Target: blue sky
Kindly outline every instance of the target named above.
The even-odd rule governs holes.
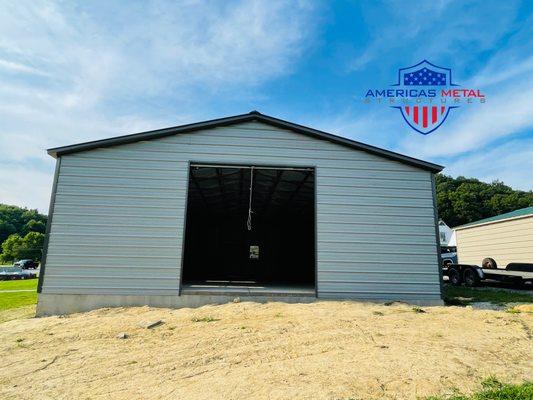
[[[499,179],[517,189],[533,190],[533,2],[523,1],[344,1],[334,2],[304,1],[287,2],[279,1],[171,1],[94,1],[90,2],[8,1],[0,3],[0,202],[47,210],[55,161],[44,153],[46,148],[248,112],[255,109],[274,116],[445,165],[447,174],[471,176],[487,181]],[[425,137],[407,126],[396,109],[361,102],[368,88],[383,88],[395,82],[398,68],[410,66],[424,59],[453,70],[454,81],[465,87],[478,87],[486,94],[488,102],[456,108],[441,128]]]

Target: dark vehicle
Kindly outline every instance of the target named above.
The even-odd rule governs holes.
[[[36,269],[39,267],[39,263],[38,263],[31,259],[25,259],[14,263],[15,268],[16,267],[19,267],[24,270],[27,269]]]
[[[443,267],[447,267],[452,264],[457,264],[458,260],[457,255],[457,250],[456,246],[441,246],[441,255],[442,265]]]

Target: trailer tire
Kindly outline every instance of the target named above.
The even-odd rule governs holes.
[[[463,272],[463,280],[466,286],[470,287],[474,287],[478,285],[480,281],[480,279],[478,273],[472,268],[466,268]]]
[[[497,264],[495,260],[493,258],[487,257],[489,258],[484,258],[482,261],[482,268],[491,269],[495,269],[497,268]]]
[[[449,281],[452,285],[456,286],[460,286],[462,282],[462,278],[460,272],[457,270],[458,269],[453,267],[448,269],[448,273]]]

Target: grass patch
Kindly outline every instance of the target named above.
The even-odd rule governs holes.
[[[17,308],[25,306],[33,305],[37,303],[37,292],[23,292],[1,293],[0,291],[0,311],[8,310]]]
[[[496,304],[503,304],[511,302],[520,302],[529,303],[533,302],[533,295],[526,293],[516,292],[512,292],[501,290],[496,290],[488,289],[446,285],[444,288],[444,299],[447,304],[454,305],[465,305],[474,302],[490,302]]]
[[[28,280],[0,281],[0,311],[3,311],[36,304],[37,302],[37,293],[36,291],[38,279],[32,279]],[[10,292],[6,292],[13,290],[30,290],[32,291]]]
[[[427,312],[422,309],[422,308],[415,306],[416,307],[412,307],[412,311],[416,313],[423,313]]]
[[[221,319],[217,319],[210,316],[205,316],[207,317],[195,317],[191,318],[191,321],[194,322],[208,322],[206,323],[218,321]]]
[[[36,290],[38,281],[38,279],[27,279],[23,280],[18,280],[0,281],[0,291],[5,290]]]
[[[513,308],[509,308],[504,311],[511,314],[520,314],[521,312],[520,310]]]
[[[504,384],[492,377],[482,382],[482,389],[479,391],[470,395],[456,394],[449,396],[432,396],[425,399],[427,400],[529,400],[533,399],[533,382],[526,382],[522,384],[512,385],[514,384]]]

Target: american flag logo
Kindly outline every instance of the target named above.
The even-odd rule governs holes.
[[[427,68],[420,68],[422,69],[409,73],[405,74],[403,78],[404,85],[409,86],[446,86],[446,74],[433,71]]]
[[[440,89],[450,86],[457,86],[452,83],[451,74],[451,69],[439,67],[425,60],[410,67],[400,69],[398,72],[398,84],[392,85],[407,91],[413,89],[440,92]],[[400,110],[403,117],[410,127],[420,133],[425,135],[431,133],[443,124],[447,117],[451,109],[458,107],[444,104],[434,104],[416,103],[411,99],[410,104],[393,107]],[[440,103],[440,96],[438,95],[432,98],[434,103]]]
[[[434,130],[439,127],[446,118],[451,107],[441,106],[422,106],[416,105],[414,106],[402,106],[402,113],[405,119],[412,127],[416,126],[418,128],[428,132],[424,134],[430,133],[428,129]]]

